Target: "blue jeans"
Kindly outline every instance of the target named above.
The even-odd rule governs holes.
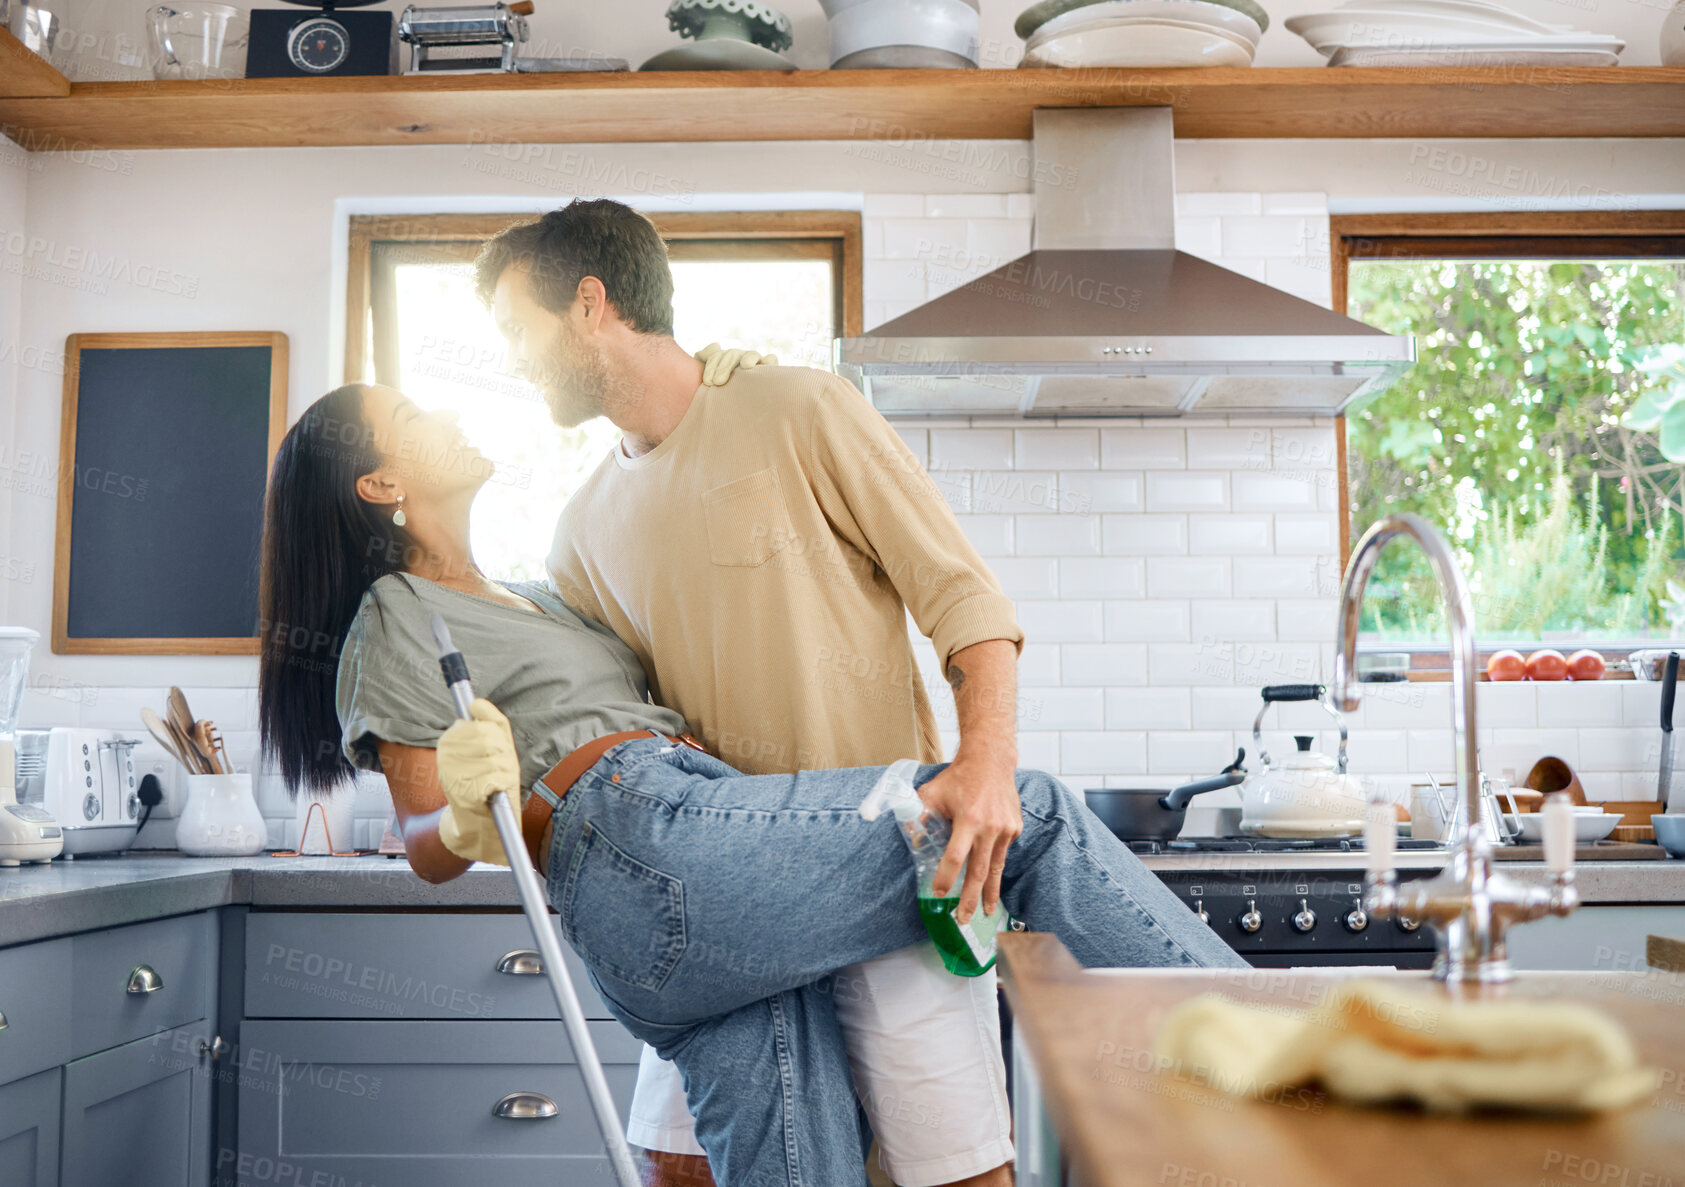
[[[865,822],[857,808],[884,768],[806,771],[788,775],[747,776],[708,754],[653,737],[617,744],[581,776],[557,808],[546,877],[564,935],[585,962],[595,986],[621,1023],[679,1067],[714,1178],[732,1186],[864,1183],[858,1116],[826,978],[833,970],[890,953],[927,938],[917,912],[912,860],[891,816]],[[1062,782],[1040,771],[1017,772],[1025,828],[1006,859],[1001,902],[1031,929],[1057,934],[1083,966],[1247,966],[1143,865]],[[921,785],[945,768],[926,764],[914,779]]]

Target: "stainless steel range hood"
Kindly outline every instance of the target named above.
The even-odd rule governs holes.
[[[1338,414],[1352,411],[1385,389],[1415,360],[1413,339],[1391,335],[1175,249],[1172,113],[1166,108],[1040,109],[1034,116],[1036,216],[1032,251],[858,338],[835,341],[835,367],[887,415],[1178,416]]]

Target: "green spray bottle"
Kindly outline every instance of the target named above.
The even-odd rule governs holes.
[[[931,887],[951,835],[950,821],[926,808],[912,783],[919,764],[906,758],[890,765],[862,802],[859,813],[867,820],[875,820],[886,807],[892,812],[912,856],[917,874],[917,899],[920,916],[948,971],[973,978],[987,971],[995,963],[998,935],[1012,920],[1002,904],[986,916],[979,908],[966,925],[954,918],[964,877],[963,864],[949,896],[937,896]]]

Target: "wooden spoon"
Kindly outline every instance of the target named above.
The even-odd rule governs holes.
[[[208,767],[189,734],[184,732],[171,719],[167,724],[183,757],[184,763],[191,774],[210,774]]]
[[[167,717],[185,735],[191,739],[194,731],[194,718],[184,695],[179,687],[172,686],[169,690],[167,704]]]
[[[143,707],[140,712],[141,718],[151,734],[160,745],[185,768],[191,772],[197,773],[180,748],[170,725],[149,708]]]

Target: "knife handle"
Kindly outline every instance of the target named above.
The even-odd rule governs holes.
[[[1680,653],[1673,651],[1668,654],[1665,666],[1661,699],[1661,727],[1664,732],[1671,732],[1673,728],[1674,705],[1680,658]]]

